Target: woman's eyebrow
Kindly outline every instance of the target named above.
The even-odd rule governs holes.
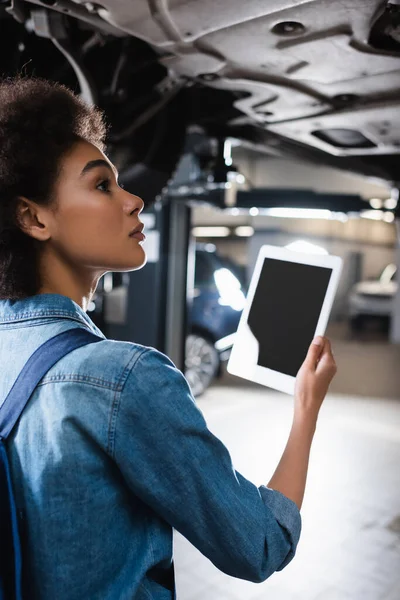
[[[98,167],[105,167],[109,170],[115,175],[116,179],[118,178],[118,174],[116,170],[117,169],[112,168],[110,164],[106,161],[103,159],[97,159],[88,162],[83,169],[80,175],[81,178],[83,176],[92,170]]]

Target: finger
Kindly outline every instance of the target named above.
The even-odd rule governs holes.
[[[336,363],[332,351],[330,341],[326,339],[326,342],[318,364],[318,369],[322,369],[331,368],[332,370],[336,370]]]
[[[310,345],[305,361],[307,365],[315,369],[322,354],[324,350],[326,340],[321,336],[317,336]]]
[[[331,343],[329,339],[325,337],[323,337],[323,350],[322,348],[320,359],[321,359],[323,355],[329,354],[331,355],[332,354]]]

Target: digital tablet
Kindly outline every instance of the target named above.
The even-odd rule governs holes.
[[[265,245],[260,250],[250,285],[245,308],[242,314],[227,368],[230,373],[292,395],[294,394],[296,375],[306,356],[309,346],[316,335],[324,335],[341,273],[342,259],[336,256],[326,255],[312,255],[272,246]]]

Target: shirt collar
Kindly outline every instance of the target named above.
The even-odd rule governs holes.
[[[70,298],[59,294],[40,294],[17,300],[0,300],[0,324],[36,319],[41,319],[47,317],[55,317],[68,318],[79,321],[93,330],[98,334],[99,330],[90,318],[77,303]]]

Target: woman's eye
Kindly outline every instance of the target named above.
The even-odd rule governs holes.
[[[110,181],[108,180],[102,180],[96,187],[96,189],[99,189],[100,191],[108,193],[110,190]]]

